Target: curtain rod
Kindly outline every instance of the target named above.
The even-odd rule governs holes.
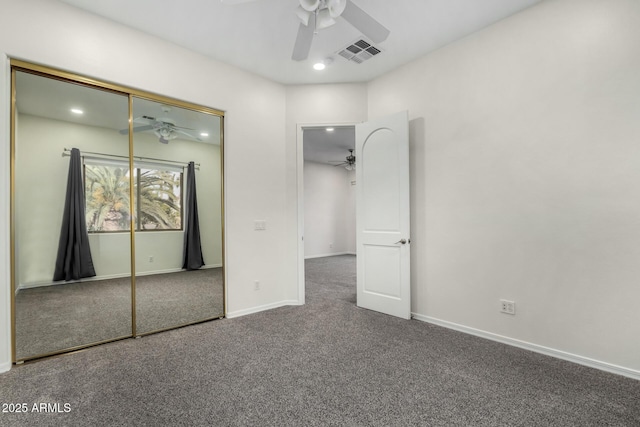
[[[146,160],[157,161],[167,163],[171,163],[181,165],[184,167],[188,166],[188,163],[161,159],[137,156],[133,156],[133,159],[142,160]],[[101,156],[118,158],[129,159],[129,157],[125,156],[110,154],[93,152],[81,151],[81,153],[86,154],[98,155]],[[62,156],[70,156],[71,149],[64,148]],[[194,163],[196,169],[199,169],[201,163]]]

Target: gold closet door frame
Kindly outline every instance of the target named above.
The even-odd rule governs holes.
[[[11,74],[10,105],[10,257],[11,315],[11,341],[12,363],[19,364],[32,360],[74,352],[110,342],[152,334],[225,317],[227,312],[226,299],[225,224],[224,133],[224,111],[177,99],[95,79],[78,74],[16,59],[10,59]],[[19,359],[16,358],[16,339],[15,274],[15,191],[16,115],[16,75],[18,71],[78,84],[91,88],[128,96],[129,146],[129,168],[133,170],[134,157],[133,126],[133,101],[134,97],[171,105],[220,118],[220,144],[221,244],[223,290],[222,291],[223,315],[142,334],[137,334],[136,327],[135,248],[135,234],[133,224],[130,225],[130,238],[131,264],[130,268],[131,280],[131,313],[132,329],[130,335],[106,340]],[[134,192],[134,182],[130,180],[130,199],[133,200]]]

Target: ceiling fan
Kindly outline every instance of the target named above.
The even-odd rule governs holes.
[[[345,161],[331,161],[331,163],[338,163],[333,166],[344,166],[346,170],[352,171],[350,170],[355,170],[355,164],[356,158],[353,154],[354,149],[350,149],[348,150],[350,154],[346,157]]]
[[[145,115],[134,119],[133,122],[142,125],[133,127],[133,132],[153,131],[154,134],[159,138],[159,142],[166,144],[171,140],[175,139],[182,135],[197,141],[203,141],[185,130],[194,130],[194,129],[178,126],[176,125],[175,120],[168,117],[157,118]],[[171,108],[167,106],[162,106],[162,110],[166,115],[170,112]],[[119,131],[120,134],[128,134],[129,130],[128,128]]]
[[[292,60],[299,61],[307,59],[311,48],[313,37],[318,31],[329,27],[335,24],[337,18],[341,17],[348,22],[374,43],[379,43],[385,40],[389,36],[390,31],[350,0],[299,0],[299,5],[295,12],[301,22],[298,31],[292,55]],[[256,0],[221,0],[221,2],[229,5],[244,3]]]

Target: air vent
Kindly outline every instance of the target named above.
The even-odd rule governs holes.
[[[381,53],[381,50],[370,43],[362,39],[359,39],[347,46],[343,49],[337,52],[338,55],[348,60],[359,64],[367,60],[380,53]]]

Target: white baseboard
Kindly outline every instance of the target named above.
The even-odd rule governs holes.
[[[12,363],[8,362],[6,363],[4,363],[0,364],[0,373],[2,373],[6,372],[10,370],[12,366]]]
[[[513,346],[582,365],[604,371],[620,375],[634,379],[640,380],[640,371],[600,361],[586,357],[547,347],[511,338],[481,330],[423,315],[412,313],[412,318],[418,320],[433,324],[490,340]]]
[[[223,267],[223,265],[221,264],[209,264],[211,265],[206,265],[200,268],[202,269],[219,268]]]
[[[320,258],[335,256],[346,255],[356,255],[356,253],[352,252],[340,252],[338,253],[333,253],[323,254],[317,255],[305,256],[305,259],[309,259]]]
[[[15,291],[16,296],[19,290],[59,285],[82,282],[97,281],[113,279],[131,277],[127,272],[122,274],[117,274],[97,276],[86,278],[79,280],[64,281],[50,282],[51,281],[43,282],[37,282],[25,284],[21,283]],[[136,272],[136,277],[160,274],[174,273],[184,271],[182,268],[173,268],[169,269],[142,272]],[[223,266],[220,264],[212,264],[201,267],[201,269],[219,268]]]
[[[285,306],[300,305],[297,300],[286,300],[284,301],[280,301],[278,302],[250,308],[231,312],[227,312],[226,318],[234,318],[256,313],[273,309]]]

